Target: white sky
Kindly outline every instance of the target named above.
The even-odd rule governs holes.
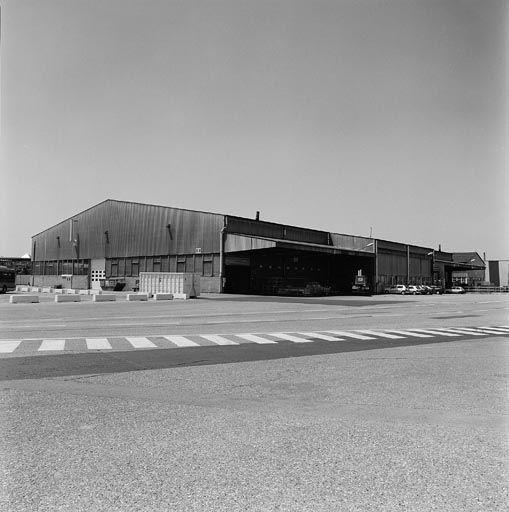
[[[0,0],[2,20],[1,49],[0,255],[18,256],[30,250],[30,236],[108,197],[253,217],[258,209],[263,220],[367,236],[371,226],[376,237],[457,251],[486,251],[489,259],[509,258],[509,183],[506,154],[507,79],[507,0],[200,0]]]

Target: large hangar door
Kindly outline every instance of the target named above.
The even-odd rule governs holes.
[[[234,256],[228,255],[225,259],[225,284],[224,291],[227,293],[233,293],[246,294],[250,293],[250,285],[251,277],[250,260],[250,256]]]

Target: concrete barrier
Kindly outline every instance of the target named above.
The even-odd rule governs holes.
[[[54,290],[50,287],[42,287],[42,292],[45,293],[52,293],[53,291]]]
[[[154,298],[156,301],[161,300],[171,300],[174,298],[174,294],[170,293],[155,293],[154,296]]]
[[[175,299],[184,300],[190,299],[191,298],[190,294],[186,293],[177,293],[173,294]]]
[[[16,285],[15,291],[19,292],[23,291],[23,287],[24,289],[25,287],[21,285]]]
[[[116,301],[116,295],[112,294],[106,294],[102,293],[104,294],[94,294],[93,297],[93,301],[96,302],[101,302]]]
[[[71,295],[67,295],[61,294],[63,295],[55,295],[55,302],[59,303],[66,302],[81,302],[81,298],[79,295],[75,295],[69,294]]]
[[[35,295],[11,295],[10,298],[9,302],[12,303],[39,303],[39,297]]]
[[[148,301],[148,294],[144,293],[137,293],[133,294],[127,294],[127,301]]]
[[[28,292],[30,291],[30,287],[28,286],[21,286],[21,287],[20,291],[23,292]]]
[[[55,294],[63,294],[64,292],[64,290],[62,289],[55,288],[54,291]]]
[[[78,290],[74,289],[66,289],[65,292],[67,294],[71,294],[69,295],[76,294],[78,293]]]
[[[41,292],[41,288],[37,287],[29,287],[29,290],[27,290],[31,292],[35,292],[37,293]]]
[[[79,295],[88,295],[90,294],[90,290],[86,289],[87,290],[82,289],[78,291]]]

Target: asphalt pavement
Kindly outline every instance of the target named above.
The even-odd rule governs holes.
[[[120,294],[117,303],[56,304],[46,295],[40,304],[7,304],[7,297],[0,297],[0,347],[15,347],[0,353],[1,511],[408,511],[486,511],[507,509],[508,392],[509,296],[466,295],[457,296],[327,298],[299,300],[221,296],[171,303],[127,303]],[[106,340],[108,345],[93,345],[86,340]],[[254,342],[252,335],[272,343]],[[196,344],[186,347],[183,339]]]

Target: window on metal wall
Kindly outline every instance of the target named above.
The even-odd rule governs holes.
[[[210,277],[214,276],[213,275],[213,259],[212,255],[208,256],[204,256],[203,259],[203,276]]]
[[[161,272],[161,258],[154,258],[153,261],[153,272]]]
[[[139,274],[139,261],[133,259],[131,265],[131,275],[134,276],[138,276]]]
[[[118,261],[116,260],[112,260],[111,263],[111,277],[118,277]]]
[[[177,258],[177,262],[176,267],[177,265],[176,272],[182,273],[186,271],[186,257],[184,256],[178,256]]]
[[[64,260],[62,263],[62,274],[71,274],[72,272],[72,262],[68,260]]]

